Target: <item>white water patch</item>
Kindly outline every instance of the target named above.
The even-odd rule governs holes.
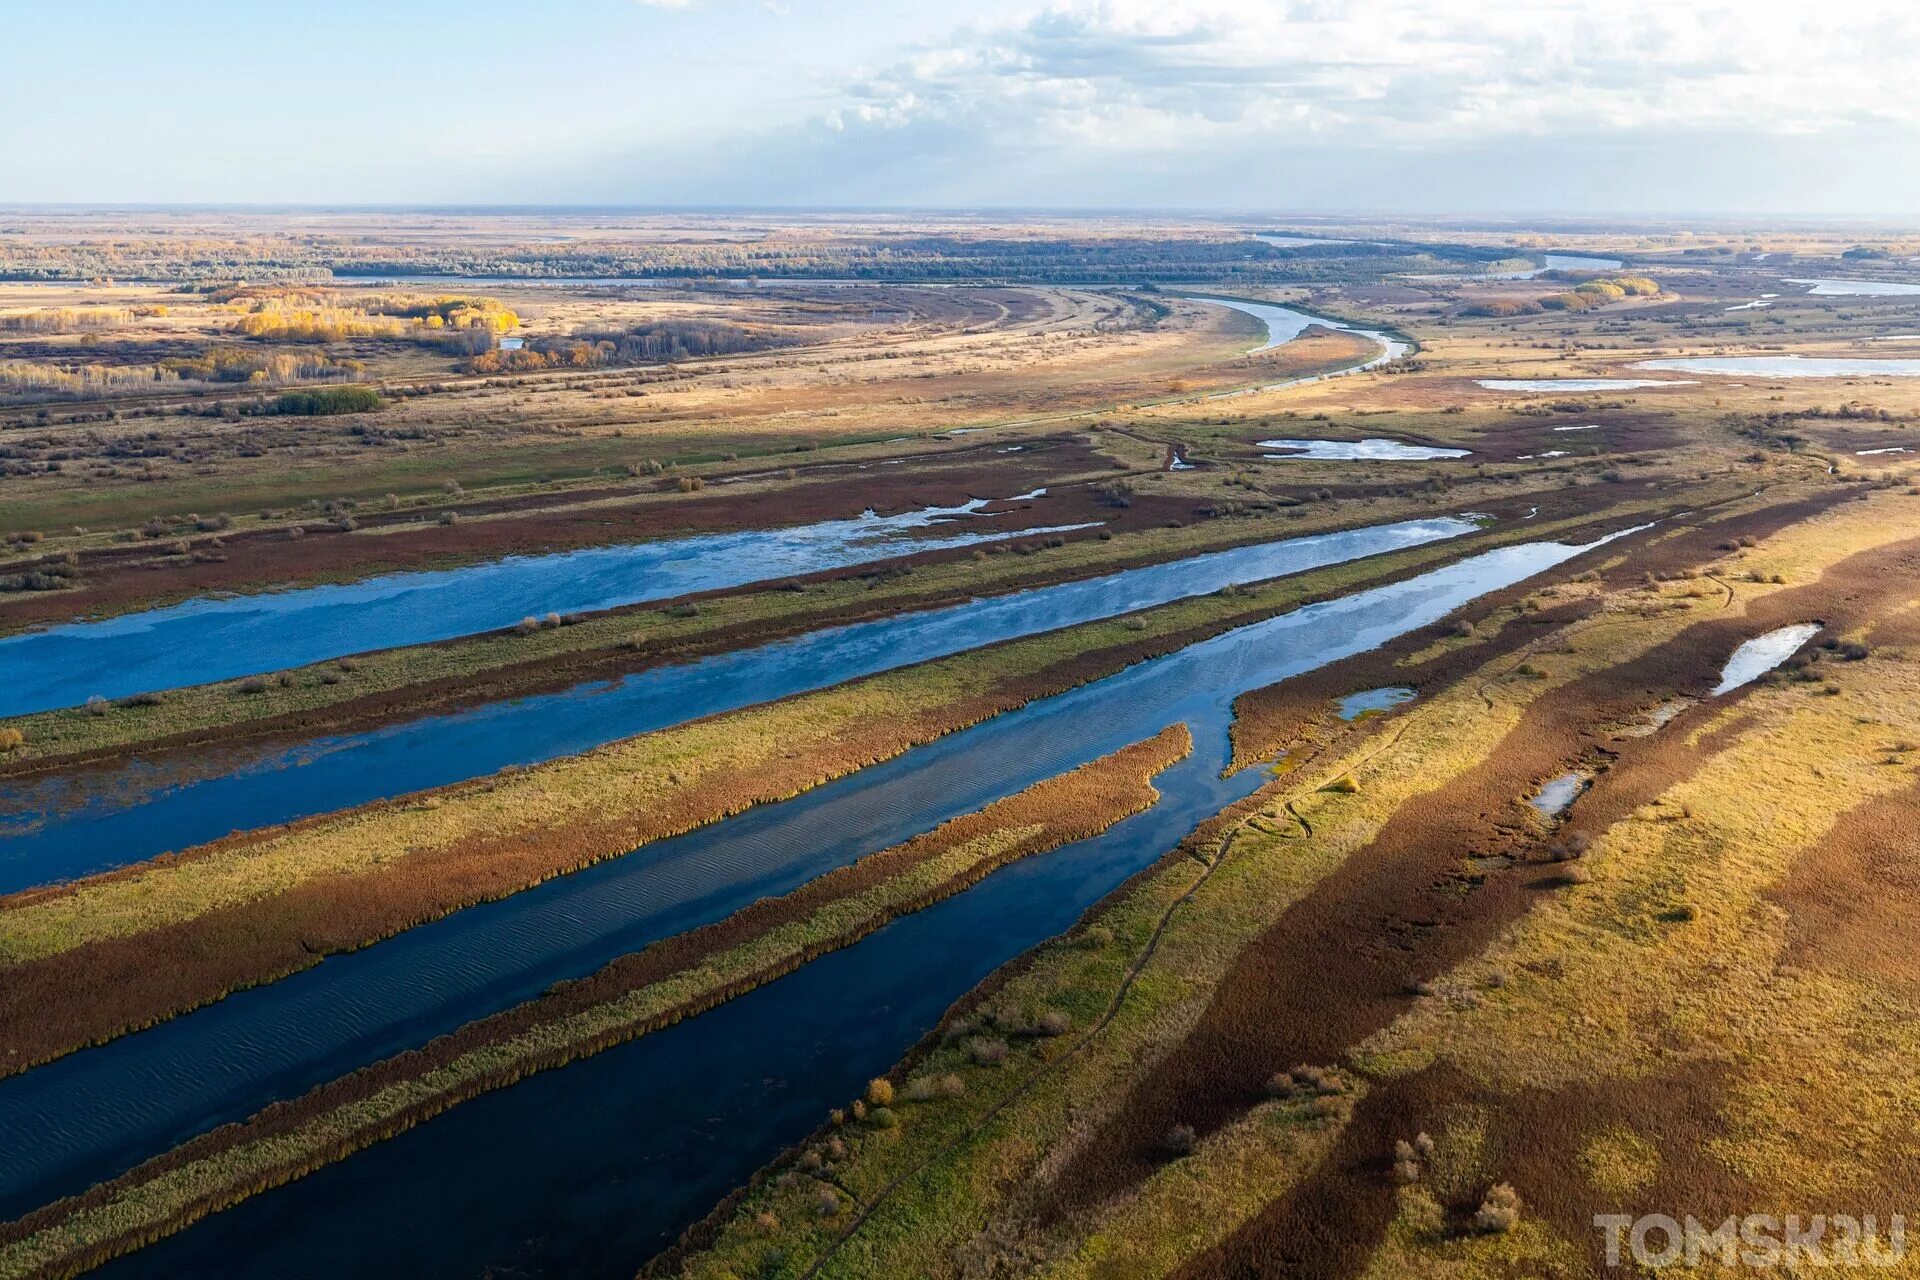
[[[1810,296],[1903,296],[1920,295],[1920,284],[1899,282],[1821,278],[1786,278],[1788,283],[1810,286],[1807,291]]]
[[[1566,378],[1562,379],[1477,379],[1478,385],[1489,390],[1527,392],[1578,392],[1622,390],[1698,385],[1692,380],[1659,380],[1620,378]]]
[[[1723,669],[1720,683],[1711,691],[1715,697],[1749,683],[1780,665],[1821,629],[1818,623],[1804,623],[1785,626],[1746,641],[1737,647]]]
[[[1644,369],[1693,373],[1743,375],[1767,378],[1885,377],[1920,377],[1920,359],[1807,357],[1798,355],[1713,357],[1684,357],[1641,361],[1635,366]]]
[[[1405,686],[1389,686],[1352,693],[1336,700],[1338,718],[1347,721],[1353,721],[1368,715],[1382,714],[1417,697],[1416,690]]]
[[[1256,442],[1262,449],[1282,449],[1290,452],[1264,454],[1266,458],[1276,460],[1296,459],[1326,461],[1374,460],[1401,461],[1419,461],[1467,457],[1471,450],[1410,444],[1382,438],[1370,438],[1357,441],[1312,440],[1306,439],[1273,439]]]
[[[1360,242],[1350,239],[1322,238],[1286,233],[1254,233],[1252,238],[1275,247],[1285,249],[1318,246],[1346,245]]]
[[[1622,260],[1580,255],[1547,253],[1542,256],[1543,266],[1523,271],[1486,273],[1483,278],[1495,280],[1519,280],[1532,279],[1556,270],[1580,272],[1608,272],[1620,270],[1624,265]]]
[[[1723,308],[1727,312],[1735,312],[1767,308],[1771,306],[1771,302],[1764,300],[1756,300]]]
[[[1877,448],[1857,450],[1855,456],[1872,456],[1913,452],[1910,448],[1903,446],[1893,446]]]
[[[1599,430],[1601,424],[1587,424],[1583,425],[1571,425],[1557,426],[1552,429],[1556,432],[1573,432]]]
[[[1527,802],[1543,816],[1552,819],[1560,818],[1573,804],[1585,790],[1590,779],[1578,772],[1569,772],[1548,781]]]
[[[1520,455],[1517,460],[1524,460],[1547,459],[1569,456],[1571,451],[1563,450],[1550,450],[1539,454],[1529,455]]]

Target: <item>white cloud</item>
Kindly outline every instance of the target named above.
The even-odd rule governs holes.
[[[1130,152],[1315,140],[1444,144],[1641,130],[1805,134],[1866,125],[1920,126],[1920,92],[1909,70],[1920,47],[1920,6],[1861,0],[1822,5],[1695,0],[1615,0],[1611,3],[1438,0],[1220,0],[1177,6],[1138,0],[1065,0],[998,27],[965,31],[853,82],[824,122],[835,128],[905,129],[925,125],[977,133],[1001,146],[1066,145]]]

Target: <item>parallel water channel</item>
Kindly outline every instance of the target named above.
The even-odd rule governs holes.
[[[1252,545],[961,604],[815,632],[789,640],[540,695],[500,701],[362,732],[246,751],[191,776],[137,759],[111,768],[0,789],[0,893],[68,878],[185,848],[222,836],[552,759],[640,733],[990,644],[1249,583],[1458,536],[1478,526],[1447,516]]]
[[[93,622],[76,622],[0,639],[0,718],[77,705],[96,695],[109,699],[275,671],[369,651],[445,640],[513,625],[526,617],[585,612],[858,565],[890,557],[1061,530],[994,528],[981,498],[955,508],[932,508],[886,517],[872,515],[782,529],[763,529],[502,559],[455,569],[385,575],[360,581],[241,596],[213,596]]]
[[[1160,777],[1161,803],[1103,835],[1021,863],[733,1006],[470,1104],[317,1176],[261,1197],[123,1265],[149,1275],[191,1272],[202,1248],[223,1249],[222,1274],[321,1275],[404,1269],[393,1250],[418,1259],[421,1274],[467,1274],[505,1262],[573,1275],[629,1267],[911,1043],[950,1001],[1001,962],[1052,933],[1207,816],[1258,785],[1257,770],[1223,780],[1231,702],[1240,693],[1375,647],[1476,597],[1561,563],[1587,548],[1545,542],[1497,549],[1417,577],[1252,624],[1000,717],[814,791],[456,915],[0,1084],[0,1148],[19,1157],[0,1171],[0,1213],[7,1216],[100,1179],[198,1132],[529,997],[656,939],[706,922],[1181,720],[1195,731],[1196,754]]]

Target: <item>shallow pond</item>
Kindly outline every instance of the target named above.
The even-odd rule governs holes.
[[[1357,441],[1290,439],[1259,440],[1256,446],[1266,449],[1280,449],[1288,452],[1266,454],[1268,459],[1414,461],[1468,457],[1471,450],[1410,444],[1383,438],[1370,438]]]
[[[1872,358],[1827,358],[1782,355],[1768,356],[1664,358],[1638,362],[1637,368],[1707,374],[1743,375],[1768,378],[1884,377],[1920,377],[1920,359]]]
[[[1550,780],[1542,785],[1536,794],[1529,799],[1529,803],[1545,817],[1556,819],[1562,816],[1585,790],[1588,779],[1580,773],[1570,772]]]
[[[1350,239],[1324,238],[1312,237],[1287,233],[1254,233],[1252,238],[1278,248],[1295,248],[1317,246],[1344,245],[1358,243]]]
[[[1478,385],[1489,390],[1531,392],[1581,392],[1612,391],[1698,385],[1690,380],[1661,380],[1618,378],[1564,378],[1560,379],[1477,379]]]
[[[1920,283],[1893,282],[1826,278],[1786,278],[1788,283],[1810,286],[1806,292],[1811,296],[1901,296],[1920,295]]]
[[[555,758],[647,731],[981,646],[1239,585],[1459,536],[1478,526],[1449,516],[1257,544],[1081,580],[825,630],[768,645],[642,671],[614,682],[597,681],[562,691],[495,702],[356,733],[268,747],[242,748],[194,762],[192,772],[135,761],[92,773],[0,788],[0,893],[126,864],[226,835]]]
[[[625,1240],[622,1266],[706,1208],[714,1195],[660,1196],[655,1172],[704,1157],[700,1177],[731,1186],[913,1042],[980,975],[1059,929],[1211,813],[1259,785],[1261,769],[1224,778],[1232,700],[1241,693],[1378,646],[1475,598],[1560,563],[1588,548],[1540,542],[1497,549],[1411,579],[1251,624],[1000,717],[835,783],[450,917],[0,1084],[0,1145],[17,1157],[0,1169],[0,1213],[82,1187],[189,1135],[526,998],[660,937],[696,926],[1181,720],[1195,731],[1196,754],[1159,777],[1160,804],[1103,835],[1009,867],[949,902],[897,921],[870,939],[732,1005],[712,1024],[703,1017],[467,1105],[316,1177],[258,1198],[125,1264],[148,1274],[173,1273],[204,1244],[233,1249],[222,1274],[342,1274],[378,1270],[383,1248],[441,1250],[442,1269],[470,1274],[528,1248],[568,1250]],[[834,1048],[827,1070],[809,1044],[779,1031],[796,1018]],[[542,1099],[560,1106],[552,1121],[525,1127],[509,1118]],[[704,1026],[726,1027],[731,1050],[717,1059],[691,1046],[709,1044]],[[410,1223],[401,1247],[381,1224],[392,1211]],[[338,1192],[342,1185],[385,1187],[373,1204]],[[849,1018],[860,1027],[851,1052],[837,1034]],[[686,1092],[654,1087],[660,1076],[690,1081]],[[472,1142],[488,1153],[482,1160],[451,1157]],[[761,1112],[744,1103],[773,1094],[781,1101]],[[903,968],[889,959],[897,946],[916,957]],[[633,1106],[645,1107],[646,1123],[624,1122]]]
[[[1782,627],[1746,641],[1738,646],[1723,669],[1720,681],[1711,692],[1717,697],[1753,681],[1785,661],[1821,629],[1818,623],[1804,623]]]
[[[1370,714],[1381,714],[1416,698],[1416,691],[1409,687],[1401,686],[1389,686],[1349,694],[1336,700],[1337,713],[1342,720],[1352,721]]]
[[[439,641],[514,625],[525,617],[595,611],[686,594],[847,567],[925,550],[959,547],[1050,531],[997,529],[983,499],[954,508],[932,508],[886,517],[872,515],[783,529],[744,531],[497,560],[456,569],[392,574],[364,580],[254,595],[198,598],[178,605],[0,638],[0,717],[80,705],[95,694],[109,699],[297,667],[355,653]]]
[[[1531,270],[1511,272],[1491,273],[1490,279],[1532,279],[1556,270],[1583,272],[1601,272],[1616,271],[1622,268],[1623,262],[1617,259],[1579,255],[1547,253],[1542,256],[1543,266]]]

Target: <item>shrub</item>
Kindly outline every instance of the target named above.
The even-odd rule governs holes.
[[[947,1073],[939,1076],[928,1075],[915,1078],[908,1083],[904,1095],[908,1101],[925,1102],[940,1098],[958,1097],[964,1095],[966,1088],[964,1080],[956,1073]]]
[[[21,749],[26,743],[26,738],[23,732],[16,728],[0,728],[0,753],[7,753]]]
[[[110,704],[102,695],[94,694],[87,699],[84,705],[88,714],[98,717],[106,715],[110,708]]]
[[[1511,1231],[1518,1223],[1521,1209],[1521,1199],[1510,1184],[1502,1183],[1496,1185],[1489,1190],[1475,1214],[1474,1223],[1479,1230],[1491,1233],[1503,1233]]]
[[[1008,1055],[1008,1046],[1004,1040],[985,1037],[977,1037],[969,1042],[968,1049],[969,1056],[976,1065],[987,1066],[996,1066],[1004,1063]]]
[[[1078,945],[1084,950],[1101,950],[1112,944],[1114,937],[1112,930],[1108,926],[1096,924],[1086,929],[1078,940]]]
[[[1189,1125],[1178,1123],[1169,1128],[1162,1140],[1162,1148],[1170,1158],[1180,1158],[1190,1155],[1197,1145],[1197,1136],[1194,1129]]]
[[[685,493],[697,492],[703,489],[704,485],[702,478],[695,476],[682,476],[677,482],[678,492]]]
[[[898,1120],[892,1109],[886,1106],[876,1106],[870,1112],[867,1118],[869,1124],[878,1129],[890,1129],[897,1126]]]
[[[515,634],[523,636],[532,635],[541,629],[539,620],[532,616],[527,616],[514,625]]]
[[[886,1107],[895,1101],[895,1090],[890,1081],[883,1077],[876,1077],[870,1081],[866,1091],[865,1098],[868,1103],[876,1107]]]
[[[1066,1034],[1071,1028],[1072,1024],[1071,1016],[1063,1010],[1048,1010],[1041,1016],[1036,1026],[1037,1034],[1048,1037],[1055,1037]]]
[[[243,680],[238,687],[238,692],[245,695],[255,695],[264,694],[270,687],[269,681],[265,677],[255,676]]]
[[[814,1207],[815,1213],[821,1217],[834,1217],[841,1211],[841,1201],[839,1192],[832,1187],[822,1185],[815,1191]]]
[[[382,402],[374,389],[363,387],[329,387],[283,393],[268,403],[265,412],[272,415],[323,416],[374,411],[381,407]]]
[[[126,708],[135,708],[161,705],[164,701],[164,695],[157,691],[146,691],[134,694],[121,700],[119,706]]]

